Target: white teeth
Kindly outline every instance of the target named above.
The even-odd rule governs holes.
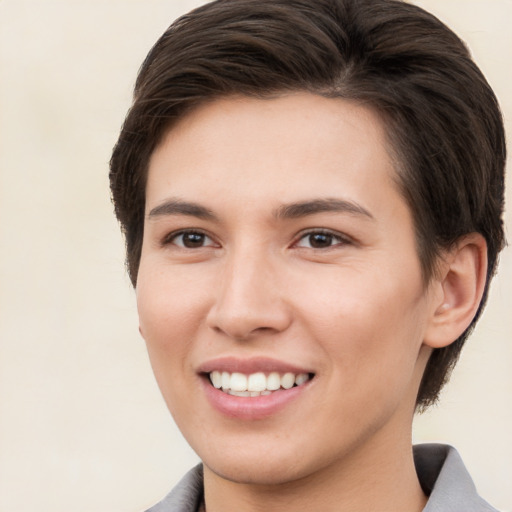
[[[222,387],[222,376],[221,372],[217,371],[213,371],[210,375],[212,383],[214,386],[214,387],[218,389]]]
[[[256,373],[250,375],[248,379],[248,389],[251,391],[257,392],[265,390],[267,385],[265,373],[260,372]]]
[[[213,371],[210,374],[210,379],[214,387],[235,396],[258,396],[271,394],[271,392],[280,389],[291,389],[294,385],[299,386],[307,382],[310,378],[307,373],[294,374],[290,372],[281,375],[277,372],[272,372],[267,375],[262,372],[258,372],[248,375],[237,372],[231,373],[227,372]]]
[[[248,397],[251,396],[250,392],[248,391],[242,391],[230,390],[227,392],[231,395],[244,397]]]
[[[298,387],[299,386],[306,382],[309,378],[308,374],[304,373],[300,374],[298,374],[295,378],[295,383]]]
[[[230,389],[233,391],[246,391],[247,389],[247,380],[248,380],[246,375],[239,373],[233,373],[232,375],[231,373],[230,385]]]
[[[279,373],[275,372],[273,372],[268,375],[267,380],[267,384],[266,389],[271,390],[278,390],[281,386],[281,379]]]
[[[281,386],[285,389],[290,389],[295,383],[295,375],[291,373],[286,373],[281,379]]]

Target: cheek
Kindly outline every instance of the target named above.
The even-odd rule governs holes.
[[[191,289],[183,294],[183,289],[175,279],[171,280],[164,275],[159,275],[140,268],[137,290],[137,305],[141,335],[144,339],[155,378],[170,412],[173,417],[179,414],[186,405],[183,401],[180,393],[191,386],[185,382],[184,376],[189,374],[189,356],[191,343],[195,336],[198,324],[198,316],[196,310],[197,302],[191,294]]]
[[[140,266],[136,294],[140,326],[142,334],[148,344],[160,344],[169,345],[174,338],[181,338],[182,333],[197,326],[202,315],[207,309],[208,295],[204,280],[195,276],[190,276],[176,269],[171,272],[164,270],[158,272],[151,269],[160,267],[149,262]]]
[[[198,304],[201,298],[197,296],[197,287],[188,287],[176,275],[171,279],[166,274],[148,271],[146,266],[141,265],[137,287],[137,305],[141,335],[145,340],[152,367],[157,381],[165,397],[166,391],[170,381],[178,377],[186,367],[186,361],[190,340],[194,337],[194,333],[200,324],[198,312]]]
[[[393,371],[401,371],[411,374],[422,340],[422,335],[425,324],[425,303],[420,280],[401,279],[400,274],[388,274],[384,277],[374,273],[344,275],[339,279],[332,279],[320,287],[318,281],[309,289],[309,293],[301,296],[306,298],[300,308],[304,321],[331,362],[333,370],[344,380],[372,382],[375,375],[389,379]]]

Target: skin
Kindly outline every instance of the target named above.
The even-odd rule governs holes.
[[[146,342],[154,373],[169,409],[188,442],[204,462],[206,507],[209,512],[223,511],[280,510],[421,511],[426,501],[414,471],[410,437],[416,394],[431,348],[450,343],[470,320],[481,292],[485,245],[476,235],[457,246],[441,263],[439,274],[427,285],[423,282],[411,214],[397,187],[381,120],[371,110],[340,99],[327,99],[303,92],[271,99],[225,98],[199,107],[173,127],[154,152],[149,166],[145,228],[137,291],[140,331]],[[252,420],[229,417],[215,409],[204,395],[205,380],[197,368],[213,359],[227,356],[237,358],[268,357],[314,371],[314,378],[296,398],[269,416]],[[345,201],[342,209],[287,216],[286,204],[332,200]],[[188,208],[164,207],[185,202],[208,210],[210,217]]]

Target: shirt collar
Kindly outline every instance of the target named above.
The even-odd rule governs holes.
[[[413,447],[414,459],[419,480],[425,493],[429,498],[423,512],[498,512],[478,495],[474,484],[457,451],[451,446],[439,444],[421,444]],[[200,464],[187,473],[176,487],[159,503],[145,512],[197,512],[203,499],[203,474],[202,465]]]
[[[427,504],[422,512],[498,512],[478,495],[474,484],[458,452],[451,446],[439,444],[421,444],[413,447],[414,457],[418,477],[424,491],[429,497]]]

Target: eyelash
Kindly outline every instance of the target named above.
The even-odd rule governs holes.
[[[324,250],[339,246],[350,244],[352,242],[348,237],[332,231],[324,229],[311,229],[307,231],[300,233],[296,240],[292,245],[294,247],[317,250]],[[189,229],[171,233],[165,237],[162,243],[163,246],[173,244],[182,249],[197,249],[207,247],[211,247],[217,245],[211,236],[199,229]],[[310,241],[309,246],[301,246],[300,242],[308,237],[312,237],[313,236],[324,236],[330,242],[329,245],[322,247],[315,247],[311,246],[311,238]],[[176,240],[186,235],[198,235],[200,238],[199,242],[202,245],[194,246],[186,246],[182,238],[182,243],[177,243]],[[207,245],[203,245],[206,238],[212,242]],[[337,243],[332,243],[334,241]]]
[[[216,245],[212,237],[203,231],[198,229],[189,229],[187,230],[183,230],[176,232],[171,233],[165,237],[162,242],[162,246],[173,244],[182,249],[194,249],[208,247]],[[183,243],[179,244],[175,242],[179,237],[183,237],[185,235],[198,235],[203,238],[201,240],[209,239],[212,243],[208,245],[202,245],[195,247],[188,247]]]
[[[307,231],[302,233],[301,233],[294,244],[295,247],[317,250],[324,250],[333,248],[339,246],[347,245],[353,242],[346,236],[336,232],[324,229],[311,229]],[[336,243],[333,243],[325,247],[311,247],[311,245],[307,247],[301,246],[299,244],[302,240],[315,235],[322,235],[326,237],[329,237],[331,242],[336,241]]]

